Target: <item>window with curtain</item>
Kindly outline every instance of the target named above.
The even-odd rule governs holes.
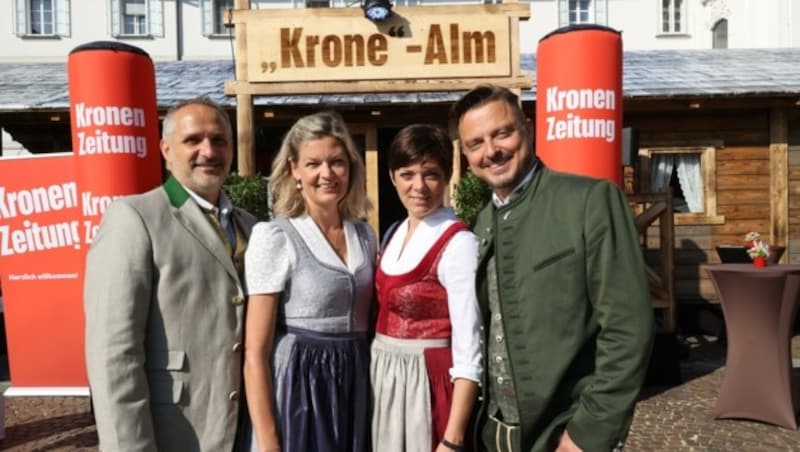
[[[673,207],[676,212],[685,212],[700,213],[704,212],[702,174],[699,154],[691,153],[656,153],[651,158],[651,174],[650,185],[651,191],[658,192],[665,191],[666,187],[672,187],[673,197]]]
[[[110,0],[110,7],[109,9],[111,34],[116,37],[163,37],[163,0]]]
[[[15,33],[19,36],[42,36],[65,37],[70,35],[70,0],[13,0],[14,11]]]
[[[559,0],[558,4],[559,14],[559,26],[593,23],[603,25],[607,25],[607,13],[606,15],[607,0]]]
[[[689,30],[686,25],[687,11],[686,13],[687,4],[687,0],[661,0],[660,19],[660,33],[685,33]]]
[[[718,224],[725,219],[716,214],[716,159],[714,147],[665,147],[640,149],[641,185],[645,192],[663,192],[670,186],[673,196],[673,206],[676,224]]]

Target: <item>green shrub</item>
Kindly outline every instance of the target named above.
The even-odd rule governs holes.
[[[226,180],[224,186],[224,190],[235,206],[242,208],[256,216],[259,220],[264,221],[270,220],[272,216],[266,179],[259,175],[249,176],[241,176],[234,172],[229,175]]]
[[[491,198],[491,190],[489,186],[477,178],[472,172],[467,171],[460,179],[454,190],[455,198],[455,210],[458,217],[471,226],[475,223],[477,216],[486,204]]]

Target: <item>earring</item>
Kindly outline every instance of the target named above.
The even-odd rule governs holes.
[[[303,189],[302,188],[302,184],[300,180],[297,180],[296,183],[296,188],[299,190]]]

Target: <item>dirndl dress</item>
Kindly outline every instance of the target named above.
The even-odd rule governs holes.
[[[364,260],[358,268],[350,269],[321,261],[315,254],[314,247],[329,246],[321,234],[317,237],[306,223],[305,236],[296,228],[305,224],[301,221],[277,219],[267,224],[274,235],[282,235],[283,246],[291,246],[296,260],[290,271],[280,298],[272,361],[272,368],[276,398],[276,418],[279,423],[283,452],[329,451],[366,451],[370,450],[369,433],[370,406],[368,322],[373,289],[375,242],[371,229],[364,223],[351,224],[358,242],[352,244],[348,236],[348,255],[354,256],[352,245],[360,246]],[[256,438],[253,434],[251,450],[257,451]],[[269,267],[257,270],[269,272]]]
[[[451,225],[435,243],[413,271],[400,275],[388,275],[378,266],[375,277],[379,308],[376,335],[371,348],[371,362],[370,375],[373,387],[373,450],[382,452],[407,451],[427,452],[434,449],[444,436],[452,400],[452,384],[449,370],[453,364],[450,342],[451,326],[446,292],[438,280],[437,269],[440,258],[449,240],[458,232],[467,229],[463,223],[458,222]]]

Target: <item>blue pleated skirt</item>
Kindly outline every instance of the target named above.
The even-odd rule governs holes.
[[[370,351],[366,333],[322,333],[296,328],[287,328],[286,334],[277,339],[273,361],[276,396],[276,408],[281,429],[282,450],[286,452],[337,452],[341,451],[368,452],[370,447],[370,400],[369,365]]]

